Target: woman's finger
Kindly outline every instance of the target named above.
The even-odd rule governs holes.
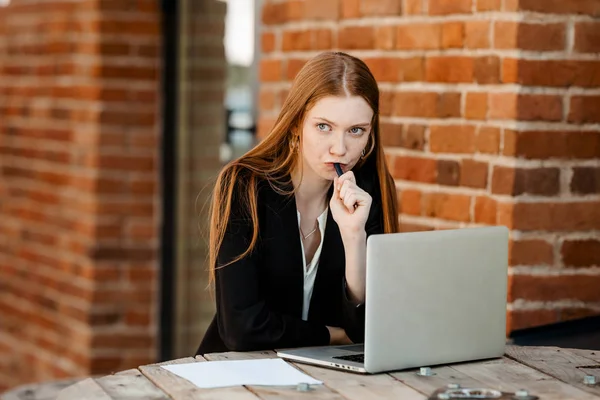
[[[356,207],[357,203],[357,198],[356,193],[352,192],[351,193],[347,193],[343,198],[343,203],[347,210],[351,213],[353,213]]]
[[[339,194],[342,199],[348,191],[354,191],[367,194],[366,193],[363,189],[362,189],[356,185],[357,184],[347,180],[342,184]]]
[[[344,181],[349,181],[355,183],[356,183],[356,179],[354,174],[352,171],[348,171],[339,177],[338,178],[340,185],[343,184]]]

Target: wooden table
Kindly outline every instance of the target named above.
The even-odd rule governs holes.
[[[164,399],[287,399],[408,399],[427,399],[437,390],[451,384],[459,384],[464,388],[483,388],[497,390],[514,395],[518,390],[525,390],[531,395],[544,399],[600,399],[600,351],[565,349],[554,347],[527,347],[507,346],[505,357],[499,359],[432,367],[433,376],[420,376],[417,369],[385,374],[363,375],[295,363],[295,367],[325,383],[311,387],[309,391],[302,391],[295,387],[275,387],[251,386],[210,389],[201,389],[160,367],[160,365],[221,360],[235,360],[276,357],[273,352],[231,353],[215,353],[201,357],[180,359],[158,364],[148,365],[95,379],[88,378],[61,391],[56,400],[81,399],[105,400],[114,399],[143,399],[147,400]],[[584,384],[585,376],[595,376],[596,385]]]

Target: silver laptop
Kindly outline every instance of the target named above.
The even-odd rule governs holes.
[[[504,227],[483,227],[433,231],[372,235],[367,240],[366,302],[365,343],[343,346],[309,347],[277,351],[278,356],[289,360],[364,373],[373,373],[499,357],[504,354],[506,339],[506,316],[508,249],[508,229]]]

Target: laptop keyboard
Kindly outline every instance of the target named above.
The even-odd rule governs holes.
[[[355,355],[337,356],[332,358],[337,359],[348,361],[360,363],[364,363],[364,354],[353,354]]]

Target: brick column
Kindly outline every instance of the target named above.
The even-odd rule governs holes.
[[[155,360],[157,332],[157,258],[160,205],[158,195],[160,36],[158,0],[104,1],[12,0],[7,8],[0,7],[0,390],[26,382],[122,370]]]
[[[272,125],[296,73],[307,59],[323,50],[338,49],[359,56],[369,64],[380,85],[382,101],[382,135],[391,168],[396,179],[401,208],[400,222],[404,231],[501,224],[511,229],[508,329],[512,330],[600,313],[600,258],[600,96],[599,59],[600,1],[465,0],[267,0],[263,8],[259,136],[264,136]]]

